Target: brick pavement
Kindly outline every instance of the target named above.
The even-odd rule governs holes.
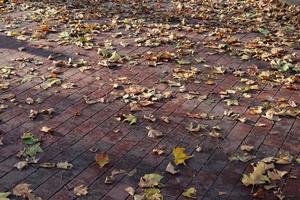
[[[58,200],[77,199],[100,199],[111,200],[134,199],[124,190],[130,186],[136,189],[137,194],[143,191],[137,186],[143,174],[158,173],[164,176],[160,190],[165,199],[187,199],[182,194],[188,187],[193,187],[197,190],[196,199],[254,199],[253,194],[258,188],[245,187],[241,182],[242,174],[251,172],[250,163],[267,157],[279,155],[282,151],[289,151],[296,159],[300,152],[299,115],[295,117],[281,117],[281,121],[273,121],[262,116],[251,114],[251,107],[260,105],[265,101],[275,102],[279,99],[296,104],[295,109],[300,102],[299,91],[286,88],[283,83],[277,84],[271,81],[265,81],[249,74],[243,77],[254,81],[259,85],[259,89],[250,91],[251,97],[245,98],[241,92],[234,97],[239,100],[239,105],[233,106],[227,105],[219,94],[229,89],[234,89],[245,85],[233,72],[239,70],[246,72],[253,65],[258,66],[260,72],[270,69],[269,63],[253,58],[247,61],[227,52],[218,53],[213,49],[204,45],[211,40],[211,34],[177,28],[171,30],[182,36],[179,41],[187,45],[189,40],[193,45],[186,48],[175,46],[183,44],[170,43],[153,46],[141,45],[136,41],[142,37],[148,37],[146,29],[136,35],[122,26],[106,31],[95,31],[93,49],[85,49],[74,44],[65,44],[57,39],[52,39],[52,33],[36,41],[21,41],[14,37],[7,36],[6,27],[7,21],[3,20],[0,24],[0,28],[4,30],[0,35],[0,67],[12,66],[16,74],[10,74],[10,78],[1,77],[0,84],[9,83],[9,88],[0,89],[1,97],[11,93],[15,95],[14,100],[1,99],[1,105],[8,105],[0,113],[0,137],[3,143],[0,147],[0,192],[11,191],[13,187],[19,183],[28,183],[34,194],[44,199]],[[154,88],[161,93],[171,91],[174,97],[160,100],[138,112],[132,112],[138,119],[137,124],[132,125],[116,120],[116,115],[130,112],[130,106],[122,97],[114,98],[114,94],[134,84],[149,88]],[[16,169],[14,165],[21,160],[16,156],[24,146],[21,136],[28,131],[41,138],[43,151],[37,155],[38,161],[21,170]],[[299,180],[300,164],[294,160],[291,164],[278,166],[280,170],[287,171],[287,175],[276,183],[287,199],[300,199]],[[113,51],[134,60],[134,62],[126,62],[116,68],[102,67],[97,63],[105,59],[96,53],[98,47],[102,47],[107,40],[112,40]],[[175,52],[177,56],[190,49],[194,51],[181,57],[193,61],[187,64],[178,64],[173,58],[154,67],[149,66],[146,54],[150,51],[155,54],[166,52]],[[173,161],[172,149],[179,146],[185,147],[188,154],[193,154],[193,158],[189,159],[186,166],[179,166],[180,174],[172,175],[165,171],[166,166]],[[185,126],[191,122],[207,124],[210,128],[218,125],[221,129],[221,137],[216,138],[208,135],[205,131],[201,134],[189,133]],[[198,71],[195,81],[177,81],[173,76],[174,68],[189,70],[193,65]],[[41,89],[45,81],[41,76],[51,75],[62,79],[64,83],[76,83],[76,87],[68,89],[55,85],[47,89]],[[228,160],[230,156],[241,152],[241,145],[251,145],[255,150],[250,154],[256,159],[246,162]],[[78,67],[56,66],[54,71],[55,62],[70,59],[75,61],[82,59],[86,60],[90,69],[80,71]],[[73,165],[73,169],[65,170],[39,167],[39,163],[56,162],[67,161]],[[25,20],[17,26],[8,30],[18,32],[24,30],[31,31],[37,29],[39,25],[38,21]],[[33,121],[28,118],[30,109],[39,110],[53,108],[55,112],[52,117],[40,114]],[[95,152],[106,152],[110,158],[109,164],[100,169],[95,160]],[[12,13],[2,14],[3,19],[21,20],[30,10],[23,12],[16,8]],[[105,183],[106,177],[119,168],[134,173],[130,176],[122,173],[110,184]],[[259,32],[236,33],[237,38],[246,43],[260,36]],[[72,189],[81,184],[88,186],[88,195],[77,198]],[[165,136],[158,138],[148,138],[147,125],[162,132]],[[188,116],[187,113],[205,113],[209,116],[217,116],[213,119],[198,119]],[[88,104],[83,100],[84,95],[94,99],[104,98],[105,102]],[[113,87],[119,77],[126,77],[132,83],[120,83],[119,90]],[[190,91],[197,92],[195,96],[208,95],[207,99],[200,101],[195,98],[189,98],[185,96],[194,94]],[[185,86],[185,89],[166,84],[163,80],[174,81]],[[237,121],[223,113],[229,110],[240,115]],[[41,98],[42,102],[29,105],[25,102],[28,97],[35,99]],[[265,191],[263,199],[277,199],[272,191]],[[39,131],[44,125],[53,128],[53,133],[46,134]],[[227,73],[213,73],[214,67],[223,66]],[[86,23],[102,25],[106,23],[105,18]],[[163,147],[164,151],[162,155],[155,155],[152,150]],[[153,114],[157,121],[151,122],[142,116]],[[166,123],[161,120],[162,116],[167,116],[171,123]],[[113,35],[120,32],[124,35],[118,38]],[[199,63],[194,60],[204,58],[204,62]],[[33,77],[23,83],[24,77]],[[32,58],[28,62],[19,58]],[[59,31],[63,30],[63,26],[56,26]],[[203,147],[200,152],[196,151],[198,146]],[[119,45],[128,41],[128,46]],[[213,79],[212,85],[206,82]]]

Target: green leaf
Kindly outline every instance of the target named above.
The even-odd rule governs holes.
[[[270,31],[266,29],[262,28],[258,28],[258,32],[259,32],[264,35],[266,36],[270,34]]]
[[[64,38],[69,38],[70,36],[70,32],[66,31],[64,31],[60,33],[59,36],[59,37]]]
[[[27,155],[31,157],[33,157],[37,155],[39,153],[43,152],[43,150],[40,146],[40,143],[36,143],[38,144],[35,144],[26,148],[25,153]]]
[[[31,145],[35,144],[41,141],[41,139],[33,135],[31,135],[33,134],[29,132],[25,132],[21,138],[22,138],[24,144]]]
[[[111,56],[108,60],[110,61],[108,62],[113,62],[113,63],[117,62],[121,60],[121,56],[115,51],[116,52],[113,52]]]
[[[196,194],[197,192],[195,188],[193,187],[191,187],[184,191],[182,195],[188,198],[191,198],[196,199]]]
[[[0,192],[0,200],[9,200],[8,195],[9,197],[11,193],[9,192]]]
[[[160,175],[155,173],[151,173],[153,174],[146,174],[142,177],[140,179],[139,186],[143,188],[154,187],[159,185],[160,184],[160,180],[164,177]]]
[[[127,122],[129,122],[130,125],[138,123],[137,122],[137,117],[131,114],[127,114],[129,115],[125,115],[125,119],[122,121]]]
[[[297,159],[296,157],[296,161],[299,165],[300,163],[300,157],[298,157]]]
[[[153,200],[162,200],[163,198],[162,194],[161,194],[159,189],[155,188],[148,188],[150,189],[146,189],[144,192],[144,196],[146,199]]]

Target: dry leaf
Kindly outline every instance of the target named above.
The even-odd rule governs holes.
[[[21,161],[17,163],[13,166],[15,167],[19,170],[21,170],[27,167],[28,165],[28,161]]]
[[[164,136],[163,135],[163,133],[148,126],[149,127],[145,127],[149,130],[148,133],[148,137],[152,138],[156,138]]]
[[[107,154],[105,153],[98,153],[100,154],[96,154],[95,158],[96,162],[100,167],[101,168],[102,168],[109,163],[110,160]]]
[[[49,127],[45,126],[43,126],[40,130],[41,132],[48,133],[49,134],[53,132],[53,129]]]
[[[129,186],[130,187],[125,188],[125,190],[129,195],[133,196],[135,193],[135,189],[133,187]]]
[[[73,193],[77,196],[86,196],[88,194],[88,190],[87,186],[83,185],[78,185],[80,186],[76,186],[73,191],[75,192]]]
[[[32,190],[30,188],[31,185],[26,183],[21,183],[17,185],[12,189],[14,190],[12,190],[14,195],[17,196],[24,196],[22,197],[28,196],[26,195],[32,192]]]
[[[165,170],[166,171],[172,174],[176,174],[180,171],[177,171],[173,165],[171,164],[173,163],[168,163],[168,164]]]
[[[56,165],[56,167],[60,169],[64,169],[68,170],[73,168],[73,165],[70,163],[66,161],[64,162],[58,162]]]
[[[242,151],[248,151],[249,152],[253,150],[254,148],[254,146],[250,145],[243,145],[240,147]]]
[[[160,184],[160,180],[164,177],[160,175],[155,173],[151,173],[153,174],[146,174],[142,177],[140,179],[139,186],[143,188],[146,188],[158,186]]]

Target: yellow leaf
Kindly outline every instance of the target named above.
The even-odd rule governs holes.
[[[241,182],[246,186],[252,185],[256,185],[263,184],[270,181],[270,179],[265,174],[268,169],[273,169],[274,167],[274,165],[272,164],[267,164],[263,162],[258,162],[253,168],[253,172],[248,175],[244,174],[243,175]]]
[[[197,198],[196,195],[197,192],[195,188],[193,187],[191,187],[184,191],[182,195],[188,198],[192,198],[195,199]]]
[[[185,148],[177,147],[175,148],[174,148],[172,152],[175,160],[175,163],[176,165],[183,164],[185,165],[185,160],[186,160],[193,157],[193,155],[187,155],[185,152]]]
[[[292,154],[291,156],[289,152],[281,152],[275,159],[275,163],[280,164],[290,164],[292,162],[293,158]]]
[[[159,185],[160,181],[160,180],[164,177],[158,174],[153,173],[151,174],[146,174],[142,177],[140,179],[139,186],[143,188],[154,187]]]
[[[100,154],[96,154],[95,158],[96,162],[100,167],[101,168],[102,168],[107,164],[108,164],[110,160],[109,159],[108,155],[105,153],[98,153]]]

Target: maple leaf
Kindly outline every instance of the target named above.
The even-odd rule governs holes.
[[[96,154],[95,158],[96,162],[100,167],[101,168],[102,168],[109,163],[110,160],[107,154],[105,153],[98,153],[100,154]]]
[[[253,168],[253,172],[248,175],[244,174],[243,173],[242,181],[241,179],[242,183],[246,186],[253,185],[265,184],[265,183],[270,181],[270,180],[266,174],[265,176],[266,170],[273,168],[274,168],[274,165],[269,165],[263,162],[258,162]]]
[[[196,199],[197,190],[193,187],[191,187],[187,189],[181,194],[184,196],[188,198],[191,198]]]
[[[33,157],[37,154],[43,152],[43,150],[40,146],[40,143],[36,143],[36,144],[30,146],[26,148],[25,153],[27,155],[31,157]]]
[[[126,122],[129,122],[130,125],[138,123],[137,122],[137,117],[131,114],[127,114],[129,115],[124,115],[125,117],[126,118],[122,121]]]
[[[193,157],[193,155],[187,155],[185,152],[185,148],[179,147],[175,147],[177,148],[174,148],[172,152],[174,157],[175,163],[176,165],[183,164],[185,165],[185,160],[186,160]]]
[[[161,180],[164,177],[160,175],[155,173],[151,173],[153,174],[146,174],[142,177],[140,179],[139,186],[143,188],[145,188],[154,187],[159,185]]]

